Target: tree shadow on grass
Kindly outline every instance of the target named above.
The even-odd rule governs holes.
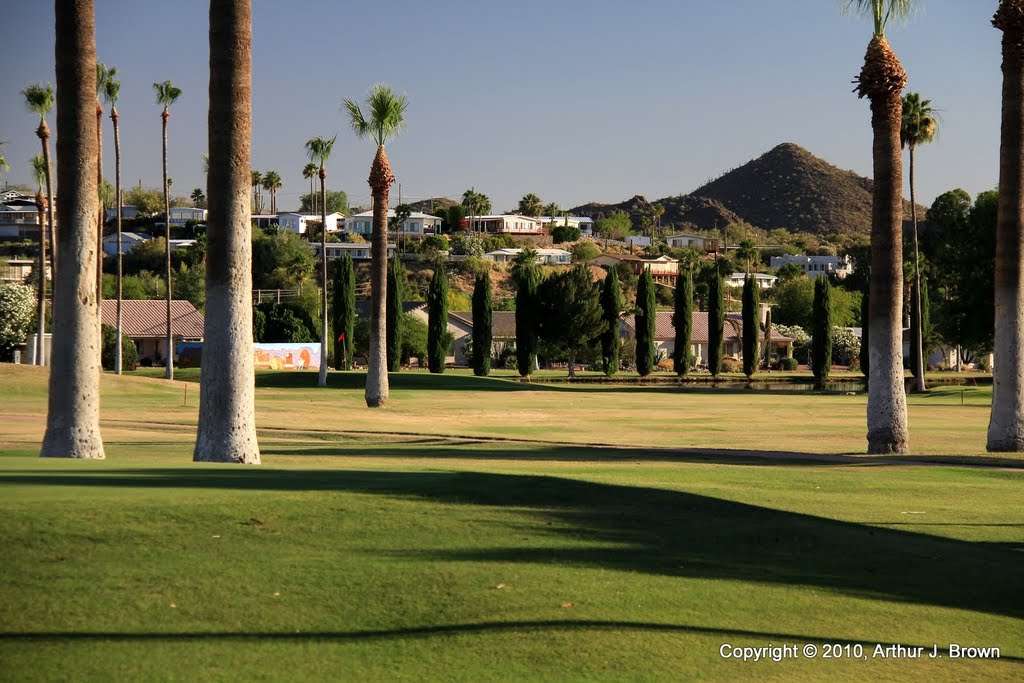
[[[546,564],[606,568],[669,576],[736,580],[754,583],[810,586],[863,597],[972,610],[1019,618],[1024,617],[1024,595],[1019,586],[1024,557],[1013,545],[971,542],[823,518],[673,490],[605,484],[553,477],[470,472],[414,472],[211,468],[12,473],[0,476],[0,484],[53,486],[352,492],[439,503],[517,508],[537,520],[529,527],[533,534],[567,541],[566,545],[536,544],[512,538],[502,547],[437,548],[434,540],[425,538],[423,547],[404,550],[401,555],[432,560]],[[823,510],[829,505],[828,495],[818,494]]]

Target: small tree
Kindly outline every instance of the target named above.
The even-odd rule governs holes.
[[[831,304],[830,285],[826,276],[816,278],[813,312],[812,349],[812,369],[816,380],[820,383],[827,379],[832,365]]]
[[[13,283],[0,283],[0,361],[7,362],[13,359],[13,350],[24,341],[35,319],[35,313],[36,295],[31,287]]]
[[[745,278],[742,303],[742,331],[743,353],[743,372],[750,379],[757,368],[759,355],[758,346],[760,326],[759,321],[759,290],[754,276],[749,274]]]
[[[692,269],[681,263],[676,278],[676,288],[674,294],[674,304],[673,323],[675,330],[675,346],[673,356],[674,369],[678,376],[685,376],[691,368],[691,347],[693,304],[693,284]]]
[[[492,299],[490,273],[486,272],[476,278],[472,303],[473,328],[472,333],[472,367],[476,376],[486,376],[490,373],[492,342]]]
[[[332,312],[333,316],[333,333],[335,337],[334,357],[336,367],[344,370],[351,370],[352,366],[354,339],[355,311],[355,271],[353,262],[350,254],[346,252],[336,267],[333,288]]]
[[[443,373],[448,349],[451,342],[452,337],[447,328],[447,313],[449,286],[443,266],[439,266],[435,271],[429,285],[427,298],[428,314],[428,365],[431,373]]]
[[[386,310],[387,324],[386,330],[387,344],[387,366],[389,372],[398,372],[401,368],[401,360],[403,301],[405,294],[407,278],[404,266],[397,257],[392,257],[388,263],[388,280]]]
[[[709,342],[708,347],[708,367],[712,375],[717,377],[721,372],[723,353],[725,309],[724,302],[724,282],[720,271],[717,266],[709,273],[708,290],[708,314],[707,312]]]
[[[115,327],[107,324],[102,324],[102,367],[106,370],[111,371],[115,370],[115,341],[117,334]],[[138,366],[137,348],[134,342],[126,335],[122,333],[121,338],[121,360],[123,370],[130,371],[135,370]]]
[[[623,306],[623,299],[616,269],[611,267],[605,279],[601,297],[601,301],[603,312],[604,329],[601,336],[603,368],[606,375],[611,376],[617,372],[619,365],[620,338],[619,333],[619,316]]]
[[[581,237],[581,232],[578,227],[565,225],[557,225],[551,229],[551,236],[554,244],[558,244],[568,242],[577,242]]]
[[[538,332],[545,342],[568,351],[569,377],[575,377],[575,360],[579,350],[588,345],[601,333],[605,325],[599,294],[599,286],[593,279],[590,269],[584,265],[577,265],[570,270],[550,277],[543,282],[538,289]]]
[[[650,270],[645,270],[639,280],[636,297],[635,325],[636,341],[636,367],[640,376],[645,377],[651,373],[655,360],[655,327],[656,305],[653,278]]]
[[[528,377],[533,371],[536,363],[537,345],[537,292],[540,281],[540,273],[533,259],[535,252],[525,248],[516,259],[513,266],[513,278],[516,284],[516,307],[515,311],[516,333],[516,355],[518,372],[523,377]]]

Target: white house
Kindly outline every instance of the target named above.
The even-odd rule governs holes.
[[[301,213],[293,212],[282,212],[277,215],[279,227],[286,230],[300,234],[306,234],[310,222],[315,224],[320,222],[321,218],[320,214]],[[326,215],[326,228],[327,232],[338,232],[338,221],[344,219],[342,214],[335,212]]]
[[[758,289],[765,290],[772,288],[778,279],[776,276],[762,273],[753,273]],[[745,283],[746,273],[734,272],[725,278],[725,285],[729,287],[743,287]]]
[[[131,232],[121,232],[121,254],[131,251],[134,247],[151,239],[149,235]],[[103,237],[103,250],[105,254],[113,256],[117,254],[117,233]]]
[[[540,219],[513,214],[505,215],[474,216],[467,220],[470,232],[481,232],[495,234],[509,234],[532,235],[544,234],[543,224]]]
[[[593,235],[593,219],[588,217],[566,216],[539,216],[538,219],[544,224],[551,228],[559,226],[567,226],[579,229],[582,235],[589,236]]]
[[[691,249],[699,251],[717,251],[719,240],[716,238],[707,238],[699,235],[685,234],[678,234],[667,237],[667,242],[670,247],[684,249]]]
[[[853,265],[848,256],[813,255],[789,255],[770,258],[770,268],[777,269],[786,265],[793,264],[800,266],[804,273],[813,277],[824,275],[833,275],[838,278],[844,278],[853,272]]]
[[[171,226],[184,227],[188,221],[199,222],[206,222],[207,218],[207,210],[193,207],[170,207],[170,222]]]
[[[537,262],[544,265],[569,265],[571,262],[571,253],[562,249],[556,248],[539,248],[534,250],[537,252]],[[504,248],[484,254],[484,258],[501,263],[513,261],[524,249],[519,248]]]
[[[326,247],[328,260],[340,259],[345,253],[349,253],[354,261],[366,260],[370,260],[371,256],[371,244],[368,242],[361,243],[341,242],[327,242]],[[310,245],[317,257],[320,257],[321,242],[315,242]],[[387,248],[387,257],[390,258],[395,255],[396,245],[388,243]]]
[[[278,214],[251,214],[251,221],[254,226],[260,228],[266,228],[278,225]]]
[[[29,239],[38,240],[39,234],[39,227],[38,210],[33,200],[30,202],[18,199],[8,204],[0,204],[0,238],[23,239]]]
[[[138,217],[140,212],[137,206],[133,205],[122,205],[122,220],[132,219]],[[114,208],[107,209],[106,214],[106,221],[116,220],[117,216],[117,210],[115,206]]]
[[[0,203],[5,203],[15,201],[22,201],[32,203],[34,204],[34,195],[16,190],[7,190],[0,193]]]
[[[433,215],[413,211],[398,227],[398,231],[401,236],[412,237],[418,237],[439,233],[443,219]],[[344,226],[345,231],[354,233],[369,237],[372,232],[372,210],[345,217]],[[389,225],[396,216],[395,209],[389,209],[387,216]],[[395,229],[389,226],[389,232]]]

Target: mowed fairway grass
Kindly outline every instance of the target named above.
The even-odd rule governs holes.
[[[680,390],[676,387],[531,385],[460,375],[393,374],[392,406],[380,412],[364,408],[361,374],[331,374],[331,388],[318,391],[313,374],[268,373],[257,376],[257,416],[264,465],[254,467],[191,464],[199,388],[195,382],[104,376],[102,423],[108,460],[81,462],[37,458],[46,408],[46,370],[5,365],[0,370],[0,674],[3,680],[802,680],[1022,680],[1024,674],[1024,460],[983,454],[991,389],[943,389],[909,399],[913,455],[905,458],[864,457],[864,396]],[[736,646],[799,645],[800,658],[749,663],[719,657],[724,643]],[[950,644],[1000,648],[1000,659],[951,659]],[[876,644],[926,647],[924,659],[873,657]],[[865,658],[823,659],[828,644],[861,645]],[[801,649],[806,643],[819,650],[812,660]]]

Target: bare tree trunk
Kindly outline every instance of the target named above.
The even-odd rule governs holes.
[[[916,332],[912,339],[916,347],[915,375],[917,379],[916,385],[919,392],[926,392],[925,372],[926,364],[924,356],[923,321],[920,268],[920,263],[918,237],[918,223],[916,207],[915,180],[915,148],[912,143],[909,147],[910,158],[909,169],[909,177],[913,231],[914,261],[914,295],[915,313],[914,318],[911,322]]]
[[[995,324],[993,400],[987,436],[987,450],[995,452],[1024,452],[1024,286],[1021,269],[1024,252],[1024,130],[1024,57],[1021,46],[1024,41],[1024,15],[1021,0],[1002,0],[993,22],[1002,32],[1003,75],[998,218],[997,223],[995,277]]]
[[[54,290],[54,329],[49,386],[47,423],[40,456],[103,459],[104,451],[99,428],[100,377],[99,308],[95,287],[96,247],[96,221],[98,216],[97,159],[94,107],[96,88],[95,30],[93,0],[55,0],[58,169],[62,223],[60,282]]]
[[[394,180],[384,147],[379,145],[371,170],[369,180],[373,201],[373,224],[371,242],[371,295],[368,366],[365,399],[368,407],[386,407],[389,395],[389,388],[386,359],[387,239],[388,228],[387,220],[389,189]]]
[[[321,312],[322,317],[321,326],[321,348],[318,378],[318,387],[327,387],[327,348],[328,326],[327,279],[326,234],[326,203],[322,200],[321,219],[321,278],[322,292],[321,299],[322,303]],[[321,188],[321,197],[325,201],[325,184],[326,172],[321,164],[319,172]]]
[[[60,267],[55,219],[55,200],[52,181],[52,171],[49,146],[49,131],[47,127],[45,139],[43,141],[43,154],[46,171],[47,218],[50,246],[50,260],[51,282],[56,282],[57,276],[57,269]]]
[[[116,108],[112,105],[110,116],[113,124],[115,153],[115,188],[117,241],[116,245],[117,253],[116,311],[114,363],[115,373],[120,376],[123,372],[123,363],[121,338],[122,334],[122,300],[123,296],[122,285],[123,270],[122,265],[122,210],[119,123]]]
[[[206,313],[204,317],[204,360],[201,366],[201,396],[194,460],[260,464],[260,455],[255,426],[251,283],[251,216],[249,208],[251,105],[251,0],[210,0],[210,68],[208,129],[209,133],[208,212],[206,296]]]
[[[165,378],[172,381],[174,376],[173,359],[174,353],[172,323],[172,277],[170,241],[171,237],[169,210],[169,190],[167,182],[167,151],[168,137],[167,133],[169,113],[166,107],[162,113],[162,149],[163,187],[165,227],[165,253],[166,263],[165,268],[166,290],[166,339]]]
[[[874,188],[873,195],[869,313],[869,348],[870,358],[867,417],[868,427],[868,454],[903,454],[909,451],[909,444],[902,349],[902,185],[900,130],[902,111],[901,93],[906,76],[884,38],[875,37],[869,47],[860,82],[870,98],[872,115]]]
[[[102,199],[99,203],[97,230],[97,260],[96,279],[97,301],[102,302],[102,282],[103,252],[102,248],[103,232],[103,227],[105,219],[105,209]],[[96,104],[97,136],[97,192],[102,191],[103,182],[102,128],[103,108],[98,98]],[[102,328],[99,333],[100,346],[102,350]]]
[[[40,233],[40,249],[38,265],[38,272],[39,280],[37,286],[38,293],[37,308],[38,319],[37,324],[37,333],[34,352],[35,360],[34,365],[41,366],[46,366],[45,350],[46,285],[47,262],[46,237],[46,219],[44,201],[41,190],[37,195],[36,201]]]

